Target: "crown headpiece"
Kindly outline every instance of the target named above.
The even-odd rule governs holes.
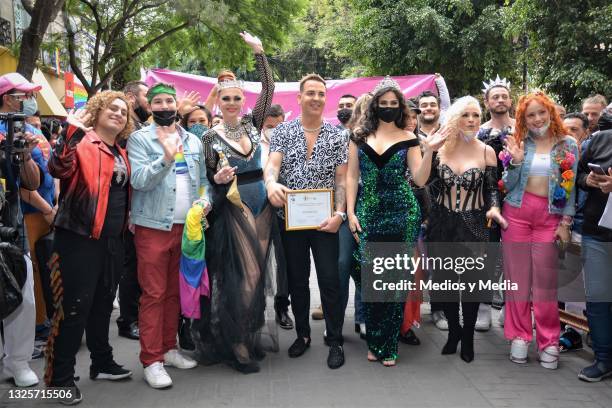
[[[506,78],[501,79],[498,74],[495,79],[488,82],[483,82],[484,87],[482,90],[485,95],[491,88],[496,87],[503,87],[510,91],[510,82],[506,80]]]
[[[401,89],[399,84],[394,79],[387,75],[377,84],[373,91],[373,95],[384,89],[394,89],[401,92]]]
[[[231,88],[235,88],[244,89],[244,82],[241,80],[225,80],[218,83],[219,90],[221,90]]]

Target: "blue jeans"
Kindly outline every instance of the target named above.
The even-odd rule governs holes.
[[[342,299],[342,306],[343,314],[346,310],[349,296],[349,286],[353,263],[353,252],[357,249],[357,244],[349,228],[348,221],[344,221],[341,225],[339,231],[339,251],[338,268],[340,280],[340,292]],[[355,323],[365,323],[365,318],[363,309],[363,305],[361,301],[361,293],[356,284],[355,299]],[[358,282],[359,277],[353,277],[354,282]]]
[[[593,343],[593,348],[596,359],[604,362],[608,365],[612,365],[612,243],[597,240],[587,235],[582,235],[582,257],[586,298],[586,312]]]

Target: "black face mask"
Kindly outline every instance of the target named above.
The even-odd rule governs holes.
[[[169,126],[176,122],[176,111],[172,110],[167,111],[153,111],[152,113],[154,122],[158,125],[163,126]]]
[[[337,112],[337,117],[340,122],[344,125],[346,125],[350,119],[352,115],[352,110],[347,108],[343,108]]]
[[[377,109],[377,114],[378,118],[384,122],[389,123],[396,121],[396,119],[400,117],[401,112],[399,107],[380,107],[380,105]]]
[[[138,118],[140,122],[146,122],[151,115],[145,108],[139,105],[138,106],[138,107],[134,109],[134,112]]]

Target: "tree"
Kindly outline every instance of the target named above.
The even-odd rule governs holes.
[[[19,56],[17,71],[29,80],[31,80],[37,61],[44,36],[50,23],[55,20],[64,3],[64,0],[21,0],[22,5],[31,18],[29,26],[23,31]]]
[[[532,82],[558,97],[559,102],[572,109],[580,109],[580,100],[595,93],[600,93],[608,96],[612,95],[612,79],[610,75],[612,71],[612,4],[607,0],[592,0],[577,2],[573,0],[537,1],[515,0],[509,9],[507,33],[510,37],[524,32],[529,40],[526,57]]]
[[[480,94],[483,79],[499,74],[517,83],[519,76],[516,67],[514,43],[503,37],[505,9],[495,0],[439,0],[435,1],[417,0],[353,0],[348,3],[355,17],[351,28],[340,34],[338,41],[348,53],[367,68],[366,73],[370,75],[393,75],[440,72],[444,76],[451,91],[454,95]]]
[[[71,68],[83,84],[90,96],[109,85],[116,74],[123,81],[127,72],[134,74],[142,60],[158,60],[162,65],[195,58],[201,59],[205,65],[219,66],[247,60],[248,50],[242,43],[237,33],[244,30],[259,36],[268,48],[283,41],[285,32],[291,24],[292,16],[302,8],[303,0],[103,0],[67,0],[64,9],[67,42]],[[94,39],[89,58],[80,61],[77,55],[77,36],[79,32],[91,34]],[[87,81],[83,67],[89,68],[92,81]]]
[[[326,78],[336,78],[359,75],[364,68],[358,64],[338,44],[337,40],[339,33],[346,30],[351,26],[353,17],[346,5],[346,0],[312,0],[304,14],[295,19],[295,30],[289,35],[286,48],[270,58],[271,65],[283,81],[297,81],[306,74],[315,72]]]

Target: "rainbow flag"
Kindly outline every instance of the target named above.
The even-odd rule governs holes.
[[[183,234],[181,248],[181,255],[179,273],[180,295],[181,312],[184,317],[198,319],[200,318],[200,296],[210,296],[210,290],[208,273],[205,258],[205,240],[204,231],[208,225],[204,214],[204,204],[197,202],[190,208],[187,214]]]
[[[86,104],[88,99],[88,94],[81,82],[74,76],[74,89],[73,93],[74,97],[74,108],[77,109],[83,108]]]

